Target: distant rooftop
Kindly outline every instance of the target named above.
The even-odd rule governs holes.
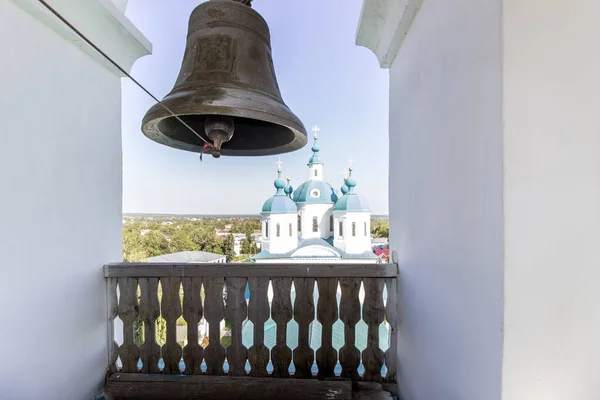
[[[372,238],[371,241],[373,243],[388,243],[389,239],[384,237],[382,238]]]
[[[142,261],[149,262],[186,262],[193,263],[197,262],[202,263],[209,263],[223,258],[225,255],[213,253],[198,251],[183,251],[185,252],[180,252],[168,254],[147,258]]]

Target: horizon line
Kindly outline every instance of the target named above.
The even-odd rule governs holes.
[[[221,217],[226,216],[248,216],[259,217],[262,215],[259,213],[248,213],[226,214],[198,214],[176,213],[161,213],[139,212],[123,212],[122,215],[125,216],[138,216],[142,215],[155,216],[217,216]],[[389,214],[371,214],[371,217],[389,217]]]

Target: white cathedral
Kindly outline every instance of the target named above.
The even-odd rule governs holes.
[[[370,230],[371,213],[367,202],[356,193],[356,182],[352,177],[352,168],[349,169],[349,174],[339,192],[323,179],[323,163],[320,159],[316,133],[312,150],[313,154],[308,163],[308,180],[295,190],[291,187],[289,178],[285,182],[281,176],[281,168],[278,169],[278,178],[273,182],[277,192],[265,202],[262,208],[262,251],[251,259],[256,262],[269,263],[379,263],[379,258],[372,252]]]

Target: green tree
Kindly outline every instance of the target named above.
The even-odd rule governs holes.
[[[170,236],[169,247],[169,252],[172,253],[186,251],[197,251],[198,247],[196,243],[189,237],[187,230],[183,229],[178,229]]]
[[[227,262],[231,262],[235,256],[234,245],[235,245],[235,241],[234,237],[230,232],[230,234],[226,236],[224,240],[222,240],[221,247],[221,254],[226,255],[227,257]]]
[[[148,257],[152,257],[169,253],[169,243],[167,239],[161,232],[155,231],[150,231],[142,237],[142,244],[145,250],[148,255]]]
[[[238,222],[233,223],[231,229],[233,233],[245,233],[249,230],[252,232],[257,231],[261,229],[261,223],[260,219],[256,218],[248,219]]]
[[[140,235],[140,228],[129,227],[129,226],[123,229],[123,260],[127,262],[136,262],[141,260],[147,257],[147,253],[145,251],[142,243],[142,239]]]
[[[245,233],[245,240],[242,242],[241,247],[241,253],[244,254],[249,255],[253,255],[257,253],[258,251],[256,243],[252,235],[252,231],[249,227]]]
[[[241,246],[240,253],[243,254],[250,254],[251,250],[251,242],[247,238],[241,242]]]
[[[385,220],[374,220],[371,224],[371,234],[372,232],[374,238],[388,238],[389,236],[389,221]]]
[[[194,221],[182,218],[164,218],[148,217],[146,218],[127,218],[123,226],[123,260],[127,262],[138,262],[150,257],[181,251],[204,251],[227,255],[229,261],[233,261],[235,254],[233,249],[235,241],[232,235],[221,239],[216,236],[216,228],[231,224],[243,230],[250,239],[256,227],[260,228],[260,219],[249,219],[241,221],[234,221],[227,219],[205,218]],[[252,252],[252,241],[250,241],[246,250],[248,255]]]
[[[190,237],[191,241],[197,245],[197,249],[201,251],[220,253],[221,251],[221,245],[216,236],[215,231],[213,227],[195,227],[190,233]]]

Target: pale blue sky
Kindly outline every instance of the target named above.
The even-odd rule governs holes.
[[[351,156],[354,161],[357,191],[366,198],[375,214],[387,214],[388,118],[388,72],[379,68],[376,58],[369,50],[354,45],[355,36],[362,0],[255,0],[252,5],[267,21],[271,30],[274,65],[284,101],[303,122],[308,131],[316,123],[321,129],[319,142],[325,177],[336,189],[342,185],[342,173]],[[140,131],[141,120],[153,101],[131,82],[123,80],[123,140],[124,188],[123,211],[127,213],[220,214],[258,214],[264,201],[275,192],[273,181],[276,176],[276,156],[247,158],[223,157],[217,160],[207,155],[201,164],[198,154],[167,148],[146,138]],[[160,99],[171,90],[180,68],[190,12],[201,2],[197,0],[130,0],[127,15],[154,45],[153,54],[136,61],[131,74]],[[282,155],[284,174],[291,177],[293,186],[297,187],[307,179],[307,163],[310,156],[311,139],[308,145],[298,151]]]

